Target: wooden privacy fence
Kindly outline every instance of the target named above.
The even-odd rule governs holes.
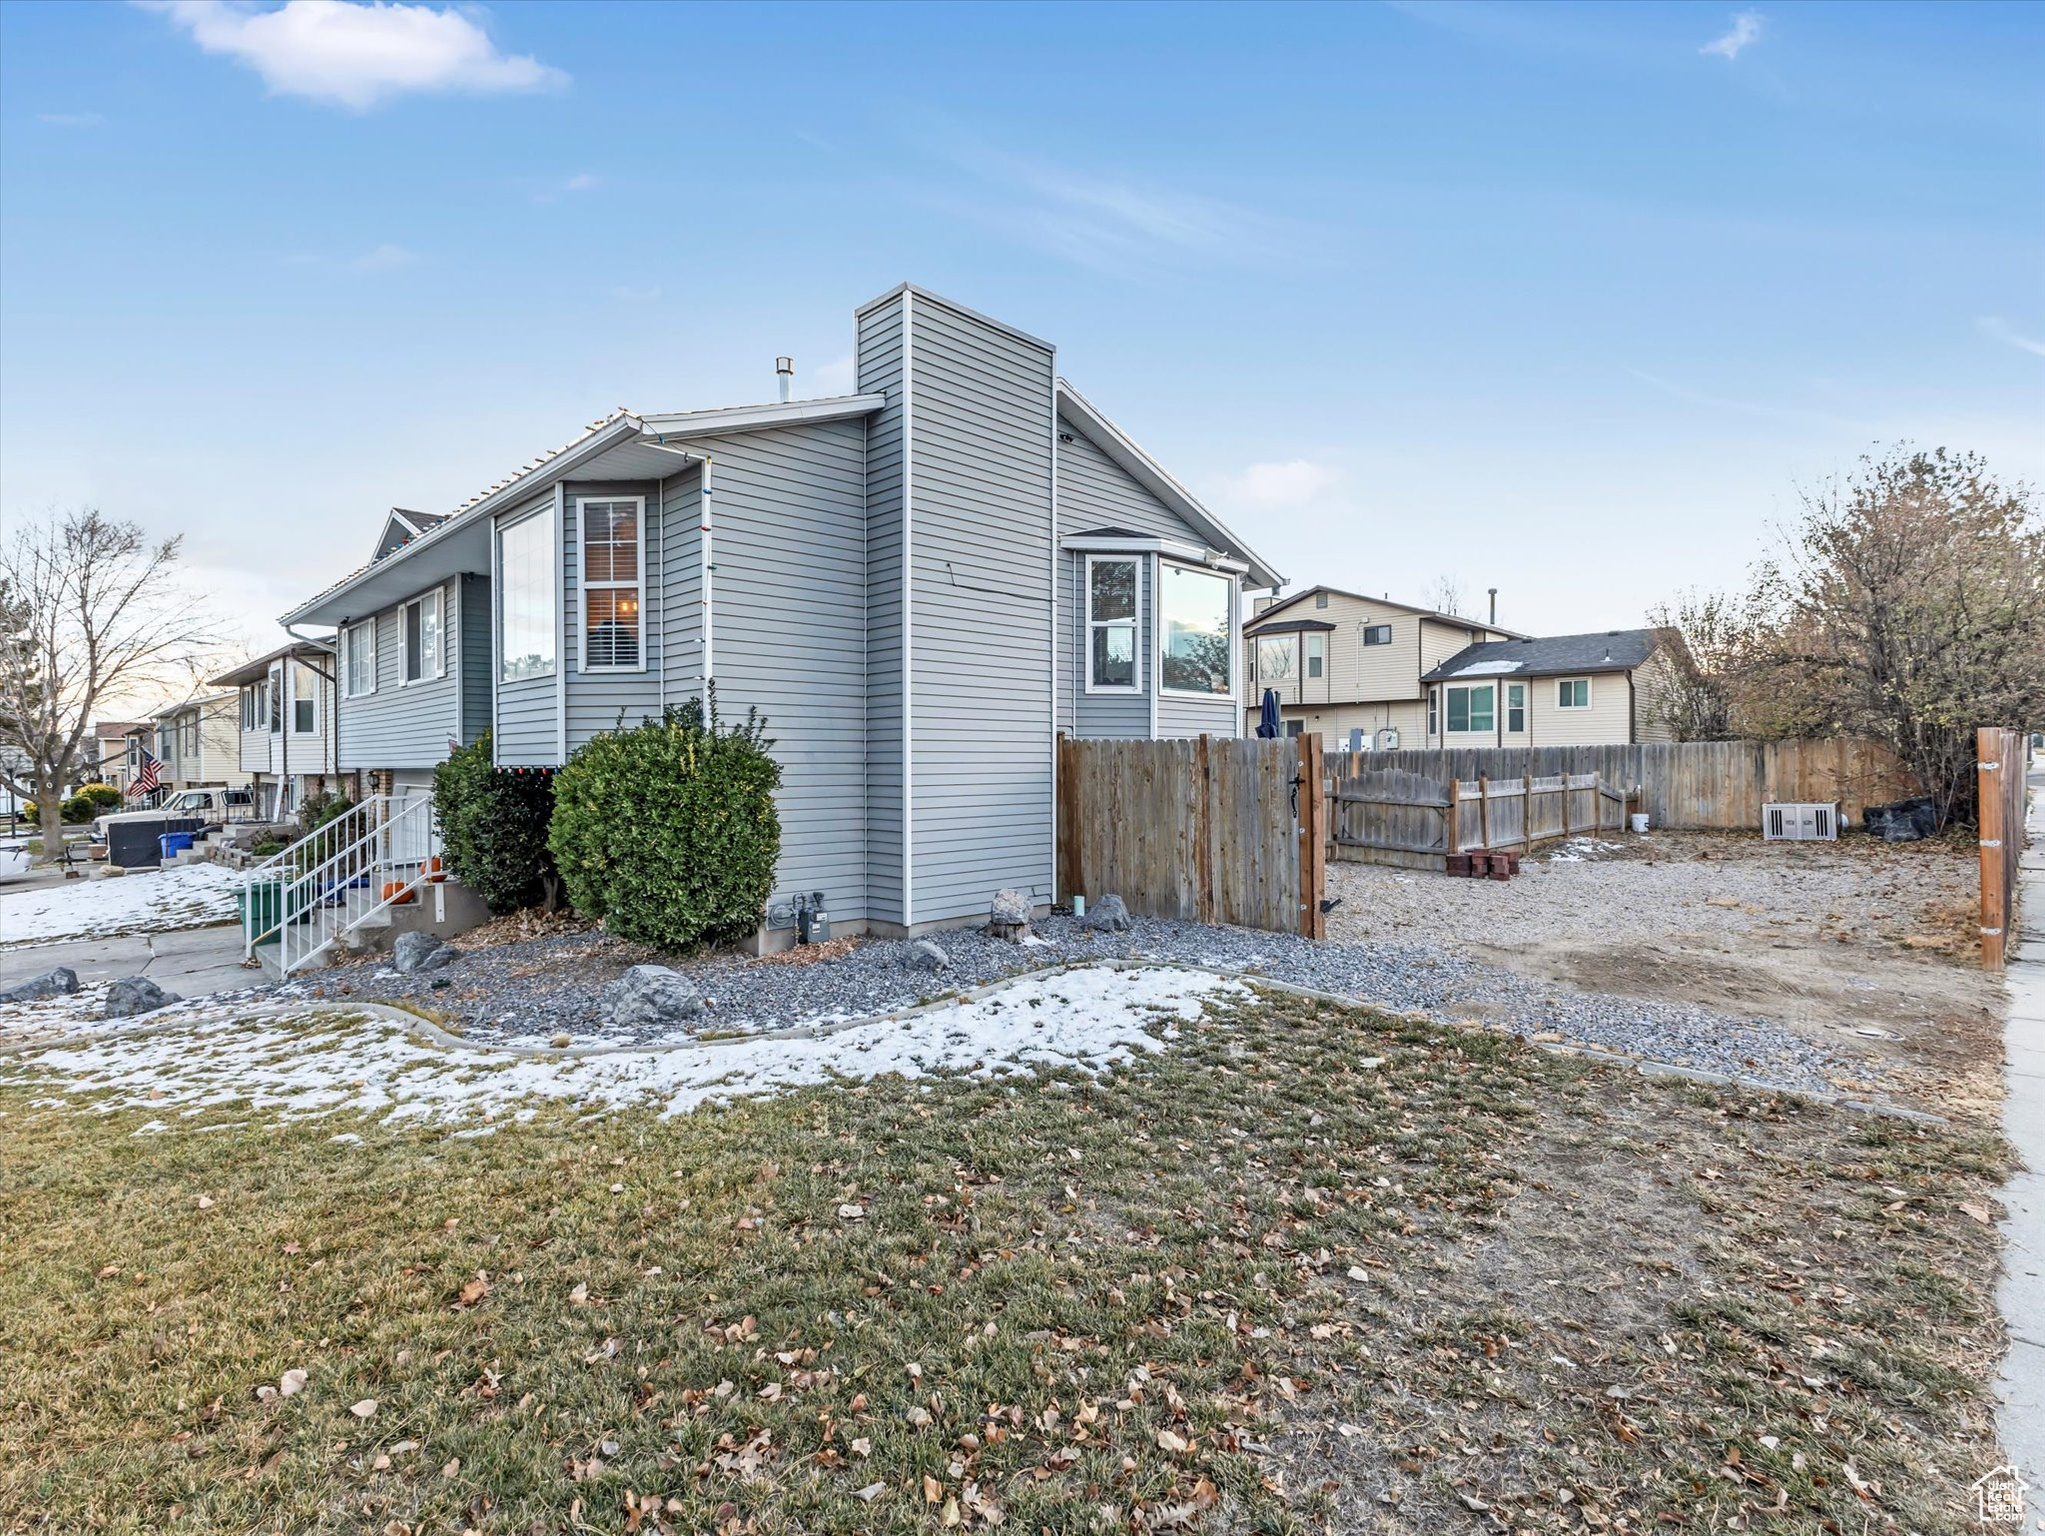
[[[1527,850],[1544,841],[1623,829],[1626,812],[1626,790],[1605,783],[1597,773],[1524,775],[1517,779],[1433,780],[1408,771],[1380,768],[1373,760],[1388,753],[1329,753],[1324,762],[1328,780],[1330,838],[1335,858],[1444,871],[1448,856],[1476,849]]]
[[[1569,747],[1416,749],[1356,754],[1370,769],[1399,771],[1440,783],[1486,779],[1495,783],[1596,773],[1603,785],[1639,793],[1632,809],[1647,812],[1654,827],[1675,830],[1758,830],[1764,802],[1839,802],[1847,822],[1858,824],[1865,807],[1919,794],[1917,782],[1885,746],[1861,739],[1836,738],[1805,741],[1674,743]]]
[[[1078,740],[1060,736],[1058,751],[1058,878],[1060,899],[1118,894],[1133,913],[1325,937],[1325,802],[1318,735],[1286,739]]]
[[[1980,941],[1983,966],[2000,970],[2017,923],[2018,868],[2024,837],[2026,736],[2022,732],[1997,728],[1980,728],[1977,735],[1978,810],[1980,849]]]

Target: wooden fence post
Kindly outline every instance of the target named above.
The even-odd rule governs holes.
[[[1480,801],[1480,839],[1483,847],[1489,849],[1492,845],[1490,793],[1488,776],[1480,775],[1479,779]]]
[[[1326,805],[1322,737],[1317,733],[1304,733],[1297,739],[1299,758],[1297,771],[1300,890],[1300,931],[1303,936],[1317,940],[1325,938],[1326,920],[1320,904],[1325,893],[1326,836]]]
[[[1980,728],[1977,733],[1977,819],[1979,830],[1980,958],[1985,969],[2003,969],[2009,916],[2007,862],[2012,853],[2006,829],[2004,775],[2013,769],[2007,761],[2011,734],[1992,728]]]
[[[1447,785],[1447,832],[1446,839],[1447,853],[1452,856],[1462,852],[1459,835],[1460,780],[1451,773]]]

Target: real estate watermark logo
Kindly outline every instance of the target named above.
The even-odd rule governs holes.
[[[2014,1464],[1995,1467],[1969,1485],[1975,1497],[1977,1517],[1983,1524],[2021,1525],[2024,1517],[2025,1494],[2030,1486],[2020,1475]]]

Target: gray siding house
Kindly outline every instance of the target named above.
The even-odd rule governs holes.
[[[614,412],[447,515],[392,512],[369,563],[284,618],[338,629],[340,767],[364,769],[391,790],[425,783],[451,746],[490,729],[501,767],[555,768],[591,736],[714,691],[725,719],[763,712],[782,768],[783,853],[763,944],[786,942],[792,896],[822,890],[839,929],[898,935],[983,917],[993,891],[1014,886],[1048,904],[1054,893],[1055,736],[1237,735],[1249,683],[1239,675],[1242,594],[1283,580],[1059,375],[1051,345],[907,283],[855,312],[855,392],[846,396],[674,413]]]

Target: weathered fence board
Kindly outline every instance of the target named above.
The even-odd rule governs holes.
[[[1919,793],[1915,780],[1887,748],[1870,741],[1840,738],[1812,741],[1679,743],[1519,748],[1410,749],[1355,754],[1370,771],[1397,770],[1437,784],[1451,780],[1504,782],[1596,773],[1604,785],[1640,791],[1637,809],[1647,812],[1654,826],[1676,830],[1751,830],[1759,828],[1764,801],[1839,801],[1847,821],[1857,824],[1864,808]],[[1587,806],[1587,799],[1572,802],[1572,812]]]
[[[2001,969],[2018,925],[2017,897],[2019,860],[2023,844],[2027,737],[2018,731],[1983,727],[1977,732],[1977,751],[1980,894],[1980,944],[1982,964],[1989,969]]]
[[[1616,832],[1624,826],[1626,792],[1603,783],[1596,773],[1437,782],[1404,770],[1372,768],[1373,754],[1330,753],[1324,761],[1332,809],[1328,830],[1335,858],[1435,870],[1445,869],[1448,855],[1478,849],[1529,849],[1545,841],[1586,833]]]
[[[1324,920],[1318,906],[1324,889],[1326,831],[1319,774],[1301,771],[1321,758],[1317,735],[1276,741],[1211,737],[1160,741],[1059,739],[1059,896],[1119,894],[1133,913],[1321,936]]]

